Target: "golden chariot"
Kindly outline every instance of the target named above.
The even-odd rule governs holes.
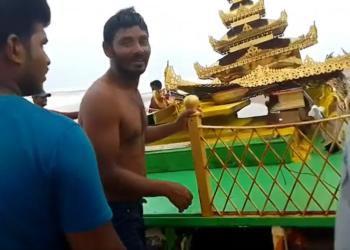
[[[209,36],[209,42],[214,51],[222,55],[221,59],[208,66],[203,66],[196,62],[193,67],[199,78],[209,82],[199,83],[183,80],[168,63],[165,70],[165,89],[162,96],[166,94],[173,100],[163,103],[162,109],[152,114],[155,125],[173,122],[185,108],[184,97],[202,108],[202,117],[194,116],[189,122],[189,131],[165,139],[146,147],[146,157],[149,177],[178,182],[189,188],[194,194],[194,204],[182,215],[164,198],[151,198],[145,206],[145,218],[150,226],[166,227],[171,233],[174,227],[210,227],[217,223],[223,226],[271,226],[275,249],[286,249],[282,242],[288,235],[286,228],[293,227],[319,226],[332,227],[339,197],[340,181],[345,134],[349,116],[348,80],[344,72],[350,65],[350,55],[343,50],[343,55],[335,57],[330,53],[323,62],[317,62],[307,55],[303,61],[300,51],[316,44],[318,40],[318,31],[315,23],[311,24],[307,33],[296,38],[284,38],[283,34],[288,26],[287,12],[283,10],[277,20],[265,18],[265,0],[228,0],[231,6],[228,12],[219,11],[220,19],[228,31],[220,40]],[[244,114],[249,108],[254,111],[257,103],[266,113],[250,116]],[[158,96],[160,103],[164,100]]]

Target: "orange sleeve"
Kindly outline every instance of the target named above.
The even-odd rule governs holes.
[[[153,97],[152,97],[149,107],[149,108],[154,109],[159,109],[159,108],[156,102]]]

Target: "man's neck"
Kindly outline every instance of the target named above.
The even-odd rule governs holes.
[[[137,90],[138,88],[138,87],[140,76],[131,76],[133,75],[123,73],[112,68],[110,68],[107,72],[107,76],[111,79],[119,86],[125,89],[133,89]]]
[[[21,96],[21,92],[19,88],[16,86],[17,87],[12,87],[10,83],[8,83],[2,82],[0,79],[0,96],[7,95],[14,95]]]

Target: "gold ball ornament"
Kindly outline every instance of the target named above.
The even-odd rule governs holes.
[[[200,103],[199,98],[195,95],[189,95],[185,97],[183,102],[185,107],[187,108],[185,109],[197,109],[199,107]]]

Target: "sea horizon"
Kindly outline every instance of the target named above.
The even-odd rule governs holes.
[[[46,91],[52,95],[48,98],[48,102],[46,108],[49,109],[53,109],[57,111],[65,112],[69,112],[78,111],[79,109],[80,103],[86,91],[86,89],[82,89],[78,90],[66,90],[48,91]],[[140,90],[140,91],[145,107],[148,107],[152,96],[152,92],[150,91],[144,91]],[[29,96],[28,100],[32,101],[30,97]]]
[[[45,108],[52,110],[64,112],[70,112],[79,111],[80,103],[86,91],[86,90],[73,90],[68,91],[56,91],[52,92],[46,91],[52,95],[48,99],[48,103]],[[264,104],[267,99],[263,96],[259,96],[251,99],[251,104],[244,108],[239,112],[239,117],[244,118],[242,117],[262,116],[267,115],[267,108]],[[140,91],[143,102],[145,107],[149,107],[150,101],[152,97],[152,91],[145,92],[147,91],[142,92]],[[29,96],[28,100],[32,101]]]
[[[63,112],[70,112],[79,110],[80,103],[87,89],[77,89],[71,88],[73,89],[68,89],[64,90],[56,89],[52,91],[46,91],[52,94],[48,100],[48,104],[46,108],[55,110]],[[262,108],[265,110],[264,98],[255,98],[251,100],[253,105],[250,105],[244,109],[249,113],[253,111],[253,108],[257,108],[262,112]],[[152,96],[152,92],[145,89],[139,89],[144,103],[145,107],[148,107]],[[350,69],[348,69],[343,71],[343,72],[348,79],[350,79]],[[27,99],[31,101],[31,98],[27,98]],[[263,111],[264,114],[266,111]]]

